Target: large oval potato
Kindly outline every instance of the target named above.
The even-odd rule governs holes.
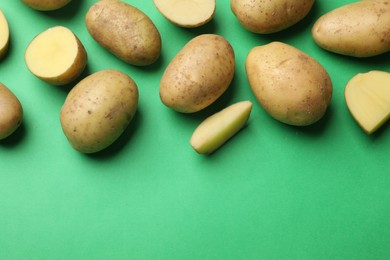
[[[231,9],[238,20],[245,28],[254,33],[265,34],[277,32],[292,26],[308,15],[315,1],[313,0],[274,0],[270,1],[258,0],[231,0]]]
[[[359,57],[369,57],[381,54],[390,51],[390,0],[365,0],[346,5],[338,8],[322,16],[317,20],[312,29],[312,35],[316,43],[321,47],[329,51],[345,55]]]
[[[0,9],[0,60],[4,57],[7,52],[9,47],[9,43],[10,35],[8,23],[6,18],[2,11]]]
[[[213,34],[204,34],[194,38],[185,45],[169,64],[162,77],[160,84],[160,96],[163,103],[167,106],[179,112],[190,113],[199,111],[210,105],[222,95],[228,88],[234,76],[235,64],[235,58],[233,49],[228,41],[221,36]]]
[[[60,112],[60,121],[65,135],[72,146],[77,150],[84,153],[92,153],[100,151],[112,144],[124,131],[132,119],[136,111],[138,100],[138,89],[136,84],[128,75],[116,70],[104,70],[95,73],[85,78],[76,85],[69,93]]]
[[[86,14],[85,20],[88,31],[97,42],[120,59],[130,64],[141,66],[153,64],[159,58],[161,50],[161,39],[159,31],[149,17],[140,10],[124,2],[117,0],[101,0],[93,5]]]
[[[72,1],[70,0],[21,0],[23,3],[32,8],[41,11],[50,11],[60,9]]]
[[[245,65],[250,86],[256,98],[267,113],[277,120],[290,125],[303,126],[313,124],[323,117],[331,100],[332,92],[332,85],[331,80],[328,74],[321,64],[308,55],[292,46],[278,42],[271,43],[253,48],[248,54]]]
[[[0,140],[4,139],[12,134],[20,125],[22,121],[23,115],[23,109],[21,104],[17,97],[4,85],[0,83],[0,136]]]

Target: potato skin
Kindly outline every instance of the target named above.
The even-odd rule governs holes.
[[[22,121],[23,117],[23,109],[21,104],[17,97],[4,85],[0,83],[0,136],[0,140],[4,139],[12,134],[20,125]]]
[[[338,8],[322,16],[317,20],[312,29],[312,35],[315,42],[323,49],[340,54],[357,57],[369,57],[378,55],[390,51],[390,0],[365,0],[346,5]]]
[[[21,0],[23,3],[32,8],[41,11],[50,11],[60,9],[72,1],[70,0]]]
[[[199,111],[210,105],[222,95],[228,88],[234,76],[235,64],[235,58],[233,49],[228,41],[221,36],[213,34],[204,34],[196,37],[191,40],[180,50],[167,67],[160,82],[160,97],[163,104],[179,112],[186,113],[191,113]]]
[[[128,76],[122,72],[115,70],[104,70],[95,73],[85,78],[76,85],[69,93],[60,112],[60,121],[65,135],[73,148],[83,153],[94,153],[103,150],[114,142],[124,131],[132,119],[136,111],[138,103],[138,89],[136,83]]]
[[[162,46],[160,33],[148,16],[138,9],[124,2],[116,0],[101,0],[93,5],[87,13],[85,18],[87,29],[91,36],[101,45],[120,59],[132,65],[143,66],[152,64],[159,58]]]
[[[230,4],[232,12],[246,29],[254,33],[265,34],[273,33],[281,31],[295,24],[304,18],[310,11],[315,1],[313,0],[231,0]]]
[[[271,43],[253,48],[248,54],[245,65],[250,86],[256,98],[267,113],[277,120],[290,125],[303,126],[313,124],[323,117],[331,100],[332,92],[332,85],[330,77],[322,65],[308,55],[292,46],[278,42]]]

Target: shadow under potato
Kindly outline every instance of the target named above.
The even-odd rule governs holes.
[[[26,136],[27,130],[26,132],[26,127],[24,122],[22,122],[20,126],[9,136],[4,139],[0,140],[0,146],[2,147],[11,148],[16,146],[21,143],[21,142],[24,138]]]

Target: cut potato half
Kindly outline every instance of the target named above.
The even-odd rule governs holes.
[[[0,59],[2,59],[5,55],[8,49],[9,43],[9,36],[10,36],[8,23],[5,16],[0,9]]]
[[[348,83],[345,89],[345,99],[349,110],[354,118],[367,134],[372,134],[390,118],[390,73],[381,71],[369,71],[371,72],[356,74]]]
[[[175,24],[179,26],[187,28],[191,28],[198,27],[205,24],[210,21],[213,17],[215,12],[216,6],[215,0],[152,0],[159,11],[166,19]]]
[[[70,0],[21,0],[24,4],[36,10],[43,11],[50,11],[60,9],[72,1]]]
[[[87,62],[87,54],[82,44],[74,33],[66,27],[61,26],[57,26],[48,29],[34,38],[28,46],[25,53],[25,57],[26,65],[33,74],[44,81],[54,85],[64,85],[69,83],[76,79],[81,74],[85,67]]]
[[[240,129],[244,127],[249,118],[252,107],[252,103],[249,101],[242,101],[232,105],[209,117],[202,122],[195,130],[190,140],[191,145],[195,151],[201,154],[210,154],[216,150],[237,133]]]

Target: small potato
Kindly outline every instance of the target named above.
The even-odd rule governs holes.
[[[321,64],[303,52],[289,45],[278,42],[273,42],[265,45],[253,48],[248,54],[245,65],[250,86],[256,98],[267,113],[277,120],[290,125],[303,126],[313,124],[323,117],[326,111],[332,95],[332,85],[330,77]]]
[[[152,64],[159,58],[162,44],[160,34],[156,27],[147,15],[138,9],[124,2],[117,0],[101,0],[93,5],[89,10],[85,19],[88,31],[93,38],[102,46],[122,60],[132,65],[143,66]]]
[[[378,55],[390,51],[390,0],[364,0],[340,7],[324,15],[317,20],[312,29],[312,35],[315,42],[322,48],[335,53],[357,57],[369,57]]]
[[[175,24],[182,27],[187,28],[192,28],[201,26],[209,22],[213,18],[216,8],[216,4],[215,0],[183,0],[179,1],[175,0],[152,0],[159,11],[166,19]]]
[[[32,8],[41,11],[50,11],[60,9],[72,1],[70,0],[21,0],[23,3]]]
[[[64,85],[69,83],[76,79],[81,74],[85,67],[87,62],[87,54],[83,45],[74,33],[66,27],[61,26],[57,26],[48,29],[34,38],[28,46],[25,53],[25,61],[28,68],[34,75],[42,80],[54,85]]]
[[[22,121],[23,115],[23,111],[22,106],[18,99],[7,87],[0,83],[0,140],[4,139],[12,134],[20,125]]]
[[[248,30],[255,33],[264,34],[274,33],[288,28],[302,20],[310,11],[315,1],[313,0],[238,0],[231,0],[230,4],[232,11],[242,25]]]
[[[122,134],[129,124],[135,114],[138,102],[138,88],[134,81],[127,75],[117,70],[105,70],[95,73],[85,78],[76,85],[69,93],[60,112],[60,121],[65,135],[73,148],[83,153],[94,153],[102,150],[109,146]]]
[[[0,60],[4,57],[8,50],[9,44],[10,35],[8,23],[5,16],[0,9]]]
[[[204,34],[194,38],[186,44],[170,63],[163,74],[160,84],[160,98],[165,105],[179,112],[190,113],[200,111],[214,102],[227,90],[234,76],[235,64],[235,58],[233,49],[227,40],[218,35],[212,34]]]

